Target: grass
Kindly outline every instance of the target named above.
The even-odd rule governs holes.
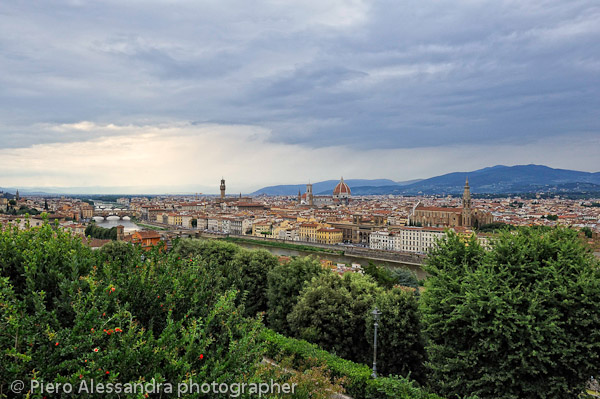
[[[286,249],[316,252],[336,254],[343,255],[344,251],[339,251],[307,245],[296,244],[277,242],[270,241],[258,239],[250,239],[234,237],[227,237],[222,239],[234,243],[245,243]]]
[[[153,230],[164,231],[168,229],[160,227],[149,225],[137,222],[134,221],[134,222],[137,226]]]

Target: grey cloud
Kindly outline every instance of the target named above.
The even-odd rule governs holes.
[[[70,123],[86,120],[102,123],[145,123],[149,121],[194,121],[230,124],[251,124],[272,129],[271,141],[303,144],[314,147],[339,144],[363,148],[409,148],[455,144],[510,143],[599,130],[600,46],[600,7],[592,0],[530,2],[512,1],[457,2],[449,1],[387,1],[335,6],[314,1],[283,5],[266,2],[133,2],[79,3],[75,2],[7,3],[0,5],[0,120],[0,147],[78,140],[81,136],[48,134],[34,129],[38,123]]]

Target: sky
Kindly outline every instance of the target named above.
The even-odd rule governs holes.
[[[497,165],[536,164],[593,172],[600,171],[600,11],[599,1],[418,0],[186,1],[97,1],[63,0],[27,1],[7,0],[0,3],[0,187],[87,187],[95,191],[144,192],[218,192],[219,179],[225,176],[229,192],[250,192],[266,185],[303,183],[340,178],[386,178],[401,181]]]

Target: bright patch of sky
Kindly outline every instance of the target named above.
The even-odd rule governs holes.
[[[596,1],[377,1],[179,1],[51,1],[37,2],[0,2],[0,186],[139,186],[215,193],[222,174],[234,191],[247,192],[265,185],[347,178],[390,178],[398,181],[501,164],[538,164],[593,172],[600,170],[600,4]]]

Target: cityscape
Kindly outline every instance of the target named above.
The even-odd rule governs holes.
[[[141,242],[148,249],[153,245],[170,245],[173,239],[184,237],[205,238],[237,238],[258,246],[267,242],[296,244],[357,254],[364,259],[385,260],[419,264],[441,236],[449,229],[464,237],[475,236],[484,246],[496,230],[505,226],[566,226],[577,229],[596,254],[600,256],[600,198],[571,199],[559,197],[544,198],[540,195],[472,199],[468,177],[461,196],[402,196],[386,195],[352,196],[352,190],[342,177],[329,195],[314,195],[312,183],[307,184],[304,192],[298,192],[297,196],[245,196],[227,193],[226,179],[221,179],[218,187],[220,194],[211,196],[201,195],[113,196],[112,201],[75,198],[67,196],[22,196],[17,192],[0,196],[0,220],[5,223],[18,221],[21,227],[42,225],[44,219],[58,221],[60,226],[86,239],[86,229],[91,225],[118,231],[117,239],[132,242]],[[358,262],[353,270],[349,264],[331,262],[325,258],[324,263],[344,271],[361,270]],[[112,240],[91,235],[88,244],[96,249]],[[277,248],[274,253],[282,253],[283,249]]]
[[[600,7],[598,0],[419,0],[393,1],[337,0],[123,1],[0,1],[0,399],[98,398],[119,399],[596,399],[600,398]]]

